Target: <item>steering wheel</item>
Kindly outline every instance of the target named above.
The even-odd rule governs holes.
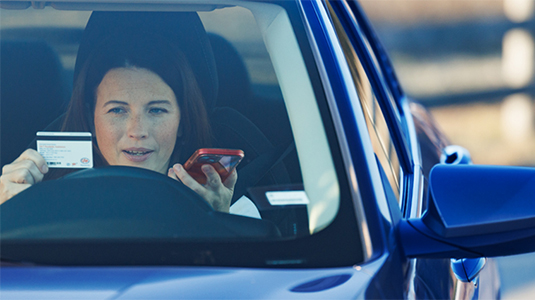
[[[147,238],[197,239],[249,237],[259,238],[274,237],[280,235],[278,230],[271,222],[217,212],[197,194],[181,183],[157,172],[135,167],[117,166],[102,167],[74,172],[57,180],[42,182],[27,189],[3,204],[0,211],[0,233],[3,239],[55,239],[114,239]]]

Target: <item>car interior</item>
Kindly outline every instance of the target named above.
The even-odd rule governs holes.
[[[67,70],[62,67],[58,54],[46,40],[22,37],[23,32],[15,33],[2,34],[2,56],[11,58],[2,62],[2,128],[19,128],[25,132],[4,131],[2,135],[2,151],[0,163],[3,165],[12,161],[25,150],[34,138],[35,132],[52,125],[49,129],[59,124],[51,124],[65,110],[72,88],[72,74],[78,70]],[[202,91],[210,91],[205,97],[207,106],[215,120],[212,128],[218,128],[219,122],[227,122],[234,118],[236,124],[225,124],[229,131],[232,127],[254,140],[249,147],[258,147],[247,152],[248,156],[243,166],[262,152],[276,145],[284,144],[288,145],[293,141],[281,93],[279,98],[265,98],[254,94],[246,67],[240,55],[232,44],[217,34],[211,33],[201,35],[204,39],[204,44],[195,48],[190,45],[182,47],[192,54],[205,52],[211,54],[213,63],[209,66],[194,66],[200,76],[205,76],[197,70],[205,68],[204,72],[217,73],[214,80],[199,79],[201,85],[206,84]],[[116,24],[108,24],[106,16],[99,19],[92,17],[94,28],[100,29],[84,41],[90,45],[110,28],[122,29]],[[172,24],[177,28],[176,32],[194,32],[198,30],[205,31],[200,23],[195,24],[201,29],[196,29],[193,23],[182,22],[182,24]],[[216,133],[217,144],[235,144],[234,140]],[[259,117],[263,114],[278,118],[277,127],[265,117]],[[91,50],[82,43],[78,54],[85,55]],[[126,17],[123,24],[133,24],[137,17]],[[294,182],[300,182],[299,172],[294,172]],[[82,40],[83,31],[70,33],[80,35],[75,39]],[[289,181],[287,172],[282,170],[283,180]],[[150,32],[149,23],[145,22],[143,26]],[[193,62],[203,60],[192,57]],[[23,28],[17,31],[28,31]],[[22,107],[25,113],[20,114]],[[226,118],[225,114],[233,114]],[[13,39],[8,36],[18,36]],[[153,24],[162,24],[160,21]]]
[[[133,12],[79,11],[77,16],[80,20],[78,26],[50,25],[46,23],[35,25],[22,23],[15,26],[9,26],[9,14],[4,14],[1,30],[2,56],[0,88],[1,92],[1,121],[0,162],[2,166],[15,160],[26,148],[35,147],[35,132],[40,131],[60,131],[66,107],[70,99],[73,83],[85,58],[99,39],[107,35],[128,30],[143,30],[149,32],[156,32],[177,44],[184,52],[193,69],[203,95],[213,131],[213,146],[217,148],[242,149],[246,156],[238,168],[239,179],[235,189],[233,203],[242,195],[250,196],[259,208],[263,219],[274,222],[283,236],[295,236],[306,235],[325,227],[336,213],[337,204],[327,209],[328,213],[321,222],[310,222],[311,205],[290,205],[271,206],[264,193],[271,190],[288,191],[300,191],[304,189],[303,166],[303,156],[310,162],[316,161],[321,152],[311,147],[303,147],[299,150],[294,139],[296,129],[306,133],[310,141],[316,141],[309,126],[311,119],[299,120],[301,111],[292,109],[295,120],[291,123],[279,79],[273,70],[272,53],[268,53],[263,41],[252,46],[246,40],[226,35],[219,31],[218,25],[209,24],[214,11],[187,11],[177,12]],[[324,187],[309,183],[306,190],[311,190],[312,200],[323,201],[322,194],[329,192]],[[5,12],[23,13],[12,3],[2,3],[2,8],[9,8]],[[293,75],[296,84],[286,84],[286,89],[297,90],[301,79]],[[329,193],[329,199],[336,200],[336,194]],[[273,9],[275,16],[281,12]],[[320,204],[316,209],[325,210]],[[55,11],[47,7],[44,11]],[[321,188],[322,193],[313,192]],[[313,163],[308,168],[314,169]]]

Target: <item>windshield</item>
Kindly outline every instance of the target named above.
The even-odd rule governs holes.
[[[301,52],[306,36],[295,9],[267,3],[208,4],[156,6],[146,13],[128,6],[69,2],[55,3],[50,7],[26,8],[24,3],[4,2],[1,11],[1,162],[4,179],[25,168],[25,177],[19,180],[1,206],[3,257],[17,259],[7,247],[13,244],[17,253],[27,245],[94,245],[101,243],[127,244],[150,240],[152,246],[173,243],[192,246],[192,257],[178,259],[192,264],[201,249],[226,249],[232,245],[273,245],[290,241],[306,241],[328,227],[339,213],[341,194],[340,181],[327,132],[325,119],[328,112],[320,110],[318,103],[324,96],[312,83],[309,68],[315,62]],[[292,253],[288,261],[272,256],[271,265],[306,262]],[[58,254],[48,255],[49,262],[62,262]],[[71,256],[69,263],[74,264],[84,259]],[[240,264],[259,265],[244,258]],[[39,262],[39,255],[34,253],[31,259]]]

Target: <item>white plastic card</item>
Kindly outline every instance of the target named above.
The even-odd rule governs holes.
[[[306,191],[270,191],[266,193],[266,197],[271,205],[275,206],[276,205],[304,205],[309,204],[309,200],[305,192]]]
[[[92,141],[92,136],[90,132],[37,132],[36,136],[37,142],[37,150],[45,159],[49,168],[93,168]]]

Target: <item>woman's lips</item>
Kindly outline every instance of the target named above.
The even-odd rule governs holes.
[[[130,148],[123,150],[123,153],[127,159],[133,162],[141,162],[145,161],[150,157],[153,152],[153,150],[151,150],[143,148]]]

